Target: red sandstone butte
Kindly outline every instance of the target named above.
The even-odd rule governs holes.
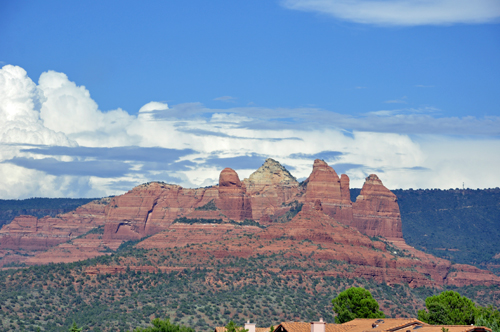
[[[348,225],[352,224],[352,204],[350,199],[349,186],[349,179],[347,175],[343,175],[341,180],[333,168],[328,165],[325,161],[316,159],[313,165],[313,169],[311,174],[306,181],[307,185],[305,196],[305,201],[313,203],[317,200],[320,200],[324,212],[338,221]]]
[[[369,236],[382,236],[388,238],[402,238],[402,230],[400,213],[396,195],[386,188],[375,174],[371,174],[366,180],[360,194],[353,205],[353,219],[352,226],[355,227],[363,233]]]
[[[217,207],[220,209],[222,214],[235,221],[242,221],[246,219],[252,219],[252,213],[251,202],[249,198],[246,194],[246,186],[240,180],[237,173],[232,168],[226,168],[220,173],[219,182],[219,197],[216,203]]]
[[[290,209],[285,207],[286,202],[298,199],[300,195],[298,188],[299,184],[295,178],[278,162],[270,158],[257,170],[251,174],[249,178],[243,181],[246,187],[246,193],[250,198],[252,210],[252,219],[258,221],[265,221],[276,214],[285,213]]]

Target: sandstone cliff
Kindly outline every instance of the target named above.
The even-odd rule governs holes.
[[[342,181],[332,167],[322,160],[317,159],[314,161],[312,173],[306,181],[307,185],[307,189],[305,195],[305,201],[312,203],[318,200],[321,202],[322,208],[326,214],[347,225],[352,224],[352,205],[349,192],[349,179],[346,175],[342,175]]]
[[[208,255],[223,257],[230,255],[245,257],[286,251],[289,256],[308,256],[329,262],[346,262],[350,269],[324,270],[323,275],[341,275],[351,277],[362,277],[388,283],[406,283],[413,287],[420,286],[483,284],[500,284],[500,278],[481,270],[465,265],[453,265],[448,261],[422,253],[407,245],[402,238],[401,219],[396,196],[384,186],[375,174],[367,177],[360,194],[354,203],[350,201],[349,178],[345,173],[340,176],[324,161],[315,159],[311,175],[302,186],[283,166],[273,159],[267,159],[263,165],[247,179],[240,181],[238,174],[229,167],[221,171],[218,185],[206,188],[188,189],[175,185],[156,182],[140,185],[125,194],[105,201],[89,203],[68,214],[39,219],[27,216],[19,217],[0,230],[0,250],[38,250],[34,257],[25,257],[14,252],[0,252],[9,263],[23,260],[29,264],[43,264],[51,262],[69,262],[109,254],[109,250],[116,250],[123,241],[134,240],[153,235],[137,246],[152,249],[181,247],[193,244],[203,244],[204,252],[197,252],[198,258]],[[233,224],[247,219],[255,220],[268,228]],[[105,227],[102,233],[79,236],[99,226]],[[258,241],[247,241],[254,235],[258,237]],[[222,250],[217,241],[226,241]],[[178,267],[157,267],[163,270]],[[373,236],[383,237],[378,242]]]
[[[225,168],[220,174],[218,191],[219,195],[216,205],[220,209],[222,214],[233,220],[240,221],[247,219],[252,219],[252,211],[251,202],[248,196],[247,196],[245,184],[241,182],[237,173],[233,170],[229,168]]]
[[[193,260],[159,263],[153,267],[162,271],[180,269],[190,266],[203,266],[203,262],[212,259],[223,260],[228,257],[237,257],[244,258],[273,257],[273,272],[292,275],[306,273],[317,277],[336,276],[351,278],[361,277],[389,284],[406,284],[412,287],[453,285],[458,286],[500,284],[500,277],[467,265],[454,265],[450,262],[418,251],[406,245],[401,238],[392,242],[372,239],[355,229],[338,222],[321,211],[321,204],[317,203],[315,208],[301,211],[288,223],[274,223],[263,229],[252,226],[193,224],[175,224],[169,229],[146,239],[138,244],[138,248],[166,250],[164,249],[189,250],[187,257],[196,257],[197,263],[193,265]],[[88,273],[96,273],[93,268]],[[143,268],[139,266],[133,269]]]
[[[353,220],[352,225],[365,234],[371,236],[382,236],[388,238],[402,238],[401,218],[399,208],[397,201],[396,195],[386,188],[375,174],[371,174],[366,180],[360,194],[353,205]]]
[[[300,197],[298,188],[299,184],[295,178],[279,163],[269,157],[265,162],[258,170],[251,174],[249,178],[243,181],[246,187],[246,193],[250,198],[252,210],[252,219],[263,222],[270,221],[272,216],[282,214],[290,209],[285,207],[285,203]]]

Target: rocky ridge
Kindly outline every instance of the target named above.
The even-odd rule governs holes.
[[[418,252],[405,244],[402,235],[400,214],[396,196],[385,187],[374,173],[368,177],[355,203],[350,200],[348,175],[339,176],[325,161],[315,159],[311,175],[302,185],[278,162],[269,158],[257,171],[242,181],[234,170],[227,168],[221,172],[218,185],[206,188],[188,189],[179,186],[156,182],[140,185],[123,195],[111,198],[108,204],[90,203],[69,214],[64,214],[52,219],[20,217],[0,231],[0,250],[46,250],[24,261],[29,264],[73,261],[107,254],[119,247],[122,242],[150,237],[137,245],[143,248],[162,248],[214,242],[228,238],[239,243],[239,247],[232,251],[212,250],[213,255],[254,255],[264,250],[246,244],[241,234],[254,234],[260,238],[282,243],[278,247],[261,244],[268,252],[289,248],[298,242],[307,240],[327,249],[319,251],[304,247],[307,253],[328,261],[342,261],[356,267],[356,275],[392,283],[403,282],[413,286],[452,284],[460,285],[469,283],[500,284],[500,278],[483,272],[468,266],[452,266],[457,275],[451,275],[452,263]],[[387,250],[388,245],[369,237],[387,238],[396,251]],[[99,234],[85,233],[102,225],[104,230]],[[238,226],[237,222],[244,224],[250,220],[256,226]],[[399,257],[400,252],[408,252],[408,257]]]

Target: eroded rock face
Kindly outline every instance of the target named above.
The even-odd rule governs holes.
[[[278,257],[290,258],[297,257],[296,263],[298,267],[302,265],[306,269],[296,271],[281,267],[289,262],[276,258],[273,272],[286,274],[303,273],[320,276],[339,276],[347,278],[361,277],[389,284],[407,284],[411,287],[453,285],[482,284],[489,285],[500,284],[500,277],[484,271],[465,265],[452,265],[449,261],[428,255],[406,245],[402,239],[391,242],[385,242],[370,238],[353,228],[338,222],[322,212],[320,202],[316,201],[315,208],[301,211],[288,223],[274,223],[263,229],[252,226],[221,224],[174,224],[170,228],[139,243],[137,248],[160,249],[175,248],[180,251],[188,250],[189,267],[194,268],[192,256],[197,258],[201,265],[208,257],[223,259],[228,256],[247,258],[260,255],[267,256],[274,253]],[[345,263],[318,270],[310,269],[308,264],[313,261],[325,268],[332,262],[341,261]],[[186,268],[186,261],[171,265],[171,261],[168,266],[162,265],[154,266],[158,269]]]
[[[402,230],[400,213],[396,195],[386,188],[375,174],[372,174],[366,179],[360,194],[353,205],[353,219],[352,226],[355,227],[363,233],[369,236],[382,236],[388,238],[402,238]]]
[[[222,214],[235,221],[242,221],[246,219],[252,219],[252,212],[250,199],[246,194],[246,187],[240,180],[238,174],[230,168],[226,168],[220,173],[218,190],[219,194],[219,197],[216,203],[217,207],[220,209]]]
[[[270,158],[265,161],[265,162],[258,170],[251,174],[249,178],[243,181],[246,187],[246,193],[250,198],[252,210],[252,216],[255,221],[267,221],[269,217],[274,215],[283,209],[284,203],[294,199],[298,199],[299,192],[298,188],[299,184],[295,178],[278,162]]]
[[[324,160],[315,159],[313,166],[313,170],[307,181],[307,187],[305,197],[306,202],[314,203],[316,200],[320,200],[324,212],[338,221],[348,225],[352,223],[352,204],[350,200],[349,185],[349,179],[347,175],[343,175],[341,180],[333,168],[328,165]]]
[[[105,219],[105,208],[110,199],[103,199],[88,203],[78,208],[74,211],[53,217],[48,216],[40,219],[32,216],[18,216],[9,225],[4,225],[0,231],[0,249],[46,250],[51,247],[69,240],[85,233],[98,226],[104,225]]]
[[[136,187],[127,193],[112,199],[106,211],[106,222],[104,234],[104,239],[121,240],[130,240],[139,239],[145,236],[155,234],[169,227],[175,219],[192,213],[197,208],[217,199],[219,195],[217,187],[193,189],[186,189],[177,185],[173,185],[162,183],[154,182]]]

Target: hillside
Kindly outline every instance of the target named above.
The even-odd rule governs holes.
[[[463,190],[394,190],[400,207],[404,238],[408,244],[435,256],[447,259],[457,263],[470,264],[493,271],[500,275],[500,188],[495,189],[473,190],[469,189]]]
[[[277,162],[269,158],[260,169],[241,182],[235,170],[225,168],[221,173],[218,186],[193,189],[157,182],[143,184],[120,196],[91,202],[71,212],[52,217],[18,217],[0,230],[1,263],[12,268],[0,273],[1,303],[0,317],[4,330],[63,331],[74,321],[94,331],[116,331],[147,324],[152,317],[168,317],[201,330],[207,330],[233,319],[240,323],[250,318],[262,327],[285,320],[333,319],[330,302],[339,292],[352,285],[361,285],[371,290],[388,316],[397,317],[415,316],[425,297],[445,289],[456,289],[483,305],[500,305],[500,277],[470,265],[458,264],[427,254],[408,245],[403,237],[401,216],[397,196],[386,188],[375,174],[369,176],[353,202],[349,186],[349,178],[344,174],[340,176],[322,160],[315,160],[310,177],[301,184]]]
[[[71,198],[28,198],[30,199],[16,200],[0,200],[0,227],[11,222],[16,217],[22,215],[30,215],[39,218],[46,216],[54,217],[59,214],[66,213],[74,210],[80,206],[88,203],[96,199],[84,198],[73,199]]]
[[[401,215],[403,234],[404,240],[410,245],[429,254],[463,264],[470,264],[493,272],[500,276],[500,187],[491,189],[465,190],[455,189],[443,190],[437,189],[399,190],[391,190],[397,197]],[[351,193],[351,199],[355,200],[361,189],[352,188]]]
[[[225,325],[231,318],[241,325],[248,319],[257,322],[258,326],[267,326],[286,320],[312,321],[321,317],[333,322],[330,300],[341,291],[352,286],[362,286],[370,290],[388,317],[415,317],[417,310],[422,308],[425,297],[447,289],[454,289],[483,305],[490,304],[500,305],[500,288],[496,286],[478,286],[433,288],[425,287],[410,288],[407,284],[389,284],[365,277],[354,277],[359,266],[344,262],[324,259],[320,244],[314,240],[299,240],[291,250],[269,251],[282,243],[283,239],[260,238],[245,231],[234,237],[229,234],[220,237],[220,241],[212,243],[167,247],[160,249],[141,249],[132,242],[110,255],[68,264],[54,264],[0,272],[1,301],[0,320],[4,323],[0,331],[24,330],[29,331],[66,331],[73,321],[93,331],[124,331],[133,327],[147,324],[152,317],[168,317],[177,322],[192,326],[199,331],[211,331],[215,325]],[[241,258],[241,239],[250,239],[252,247],[260,250],[254,255]],[[325,273],[329,271],[345,272],[346,276]],[[289,252],[303,252],[297,258]],[[148,238],[142,243],[147,247]]]

